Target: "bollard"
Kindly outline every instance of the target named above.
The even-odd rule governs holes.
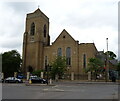
[[[43,72],[41,72],[41,78],[43,78]]]
[[[29,80],[29,84],[32,84],[32,82],[33,81]]]
[[[4,79],[4,73],[1,73],[1,79]]]
[[[27,72],[27,80],[29,80],[30,74],[30,72]]]
[[[88,72],[88,79],[90,82],[91,78],[91,72]]]
[[[71,80],[74,80],[74,72],[71,72]]]
[[[14,72],[14,77],[17,77],[17,72]]]
[[[52,79],[50,79],[50,84],[52,84]]]

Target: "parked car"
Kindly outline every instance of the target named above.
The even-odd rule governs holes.
[[[30,79],[32,82],[33,83],[38,83],[47,84],[49,82],[47,80],[39,77],[30,77]]]
[[[22,74],[18,74],[17,77],[19,79],[24,79],[26,77]]]
[[[35,75],[31,75],[30,78],[36,78],[39,77]]]
[[[6,78],[4,82],[7,83],[23,83],[23,80],[19,79],[15,77],[10,77]]]

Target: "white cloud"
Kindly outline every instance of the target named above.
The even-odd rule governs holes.
[[[25,20],[26,14],[32,12],[37,9],[38,4],[39,5],[41,10],[50,18],[50,31],[51,41],[53,42],[57,37],[63,29],[65,29],[76,39],[74,40],[79,40],[80,43],[92,42],[94,41],[98,50],[106,50],[106,39],[108,36],[109,40],[109,49],[117,54],[118,50],[118,25],[117,27],[118,19],[118,0],[67,0],[34,0],[35,2],[28,1],[28,0],[24,2],[24,1],[20,2],[21,0],[18,0],[19,2],[15,2],[16,1],[12,0],[13,2],[2,2],[0,5],[0,11],[2,16],[0,16],[0,23],[1,21],[0,28],[0,34],[2,38],[0,36],[0,52],[6,51],[7,50],[17,48],[21,54],[22,46],[22,40],[23,34],[25,30]]]

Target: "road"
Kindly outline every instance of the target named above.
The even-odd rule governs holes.
[[[40,85],[42,86],[27,86],[24,84],[3,84],[2,87],[2,95],[3,99],[118,99],[118,85],[114,84],[88,84],[72,83],[59,83],[54,86]]]

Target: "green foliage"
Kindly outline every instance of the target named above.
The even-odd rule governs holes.
[[[94,76],[96,80],[98,73],[101,73],[104,69],[103,68],[103,64],[101,60],[97,58],[90,58],[89,61],[88,66],[85,70],[85,72],[91,72]]]
[[[62,79],[62,77],[67,69],[66,66],[67,68],[66,61],[65,57],[60,57],[60,56],[56,58],[51,64],[51,75],[54,80],[55,78],[55,76],[58,75],[60,79],[61,77]]]
[[[85,70],[85,72],[90,72],[88,71],[93,72],[101,72],[102,70],[103,64],[101,60],[97,58],[90,58],[89,61],[88,66]]]
[[[117,68],[118,66],[117,70],[119,70],[120,72],[120,63],[119,61]]]
[[[43,70],[37,70],[31,73],[34,75],[36,75],[40,77],[41,76],[41,72],[43,72]]]
[[[108,53],[109,60],[115,59],[116,57],[116,55],[111,51],[107,51],[109,52],[105,52],[106,57]]]
[[[120,61],[117,66],[117,70],[120,76]]]
[[[10,50],[12,51],[4,52],[2,55],[2,70],[4,73],[6,78],[8,76],[13,76],[14,71],[15,72],[19,72],[21,63],[22,62],[20,54],[15,50]]]

